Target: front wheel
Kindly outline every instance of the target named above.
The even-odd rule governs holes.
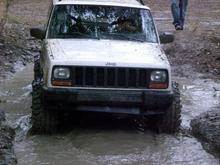
[[[31,134],[50,134],[54,132],[57,126],[57,120],[56,118],[57,116],[55,111],[50,111],[46,109],[43,103],[42,96],[42,91],[43,93],[42,87],[42,83],[34,80],[32,84],[33,91],[32,94],[32,114],[31,119],[32,123]]]
[[[174,133],[178,131],[181,123],[181,110],[182,106],[181,105],[180,94],[179,87],[178,83],[174,82],[172,84],[172,88],[174,95],[173,94],[173,99],[172,103],[168,108],[166,111],[166,113],[164,114],[159,118],[158,125],[159,132],[168,133]]]

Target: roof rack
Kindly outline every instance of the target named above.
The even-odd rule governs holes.
[[[139,2],[143,5],[145,5],[143,1],[144,0],[136,0]]]

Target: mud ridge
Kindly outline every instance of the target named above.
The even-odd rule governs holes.
[[[4,112],[0,110],[0,165],[13,165],[17,164],[17,160],[14,151],[13,146],[13,142],[15,135],[15,131],[10,126],[6,124],[5,114]]]
[[[203,144],[208,143],[210,146],[204,145],[206,149],[210,150],[211,151],[217,152],[218,155],[220,155],[220,113],[219,109],[217,110],[215,110],[203,113],[195,118],[191,121],[192,133],[197,137],[202,140]]]

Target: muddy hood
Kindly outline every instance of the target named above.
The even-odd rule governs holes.
[[[68,39],[62,40],[64,39],[54,39],[52,40],[48,40],[47,43],[51,53],[51,62],[55,65],[72,65],[95,66],[104,66],[108,65],[109,66],[134,67],[165,68],[169,66],[168,60],[161,49],[159,44],[147,43],[127,41],[107,40],[87,40],[89,39],[84,40],[80,39],[76,40]]]

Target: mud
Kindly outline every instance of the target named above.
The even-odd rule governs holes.
[[[7,117],[11,124],[16,129],[15,150],[18,160],[18,164],[23,165],[36,164],[64,164],[91,165],[112,164],[116,165],[127,164],[137,165],[142,164],[206,164],[219,165],[219,156],[215,153],[208,153],[203,147],[200,142],[190,134],[190,121],[195,117],[202,113],[219,105],[219,101],[220,93],[212,88],[220,89],[220,82],[215,82],[210,79],[191,79],[184,77],[174,77],[176,81],[180,83],[182,101],[183,105],[181,131],[175,135],[157,134],[154,130],[148,129],[144,132],[138,129],[127,119],[101,115],[84,115],[79,118],[80,124],[72,125],[75,122],[69,123],[69,129],[61,133],[50,136],[43,135],[33,136],[28,135],[28,131],[30,127],[31,97],[31,90],[30,86],[32,77],[32,65],[28,65],[24,70],[17,73],[10,81],[6,80],[1,82],[3,84],[0,88],[4,102],[0,104],[0,108],[7,112]],[[190,73],[197,74],[195,71]]]
[[[40,41],[33,40],[29,35],[29,31],[30,27],[40,23],[43,23],[41,14],[43,13],[43,18],[45,21],[45,16],[47,12],[45,8],[40,6],[41,4],[37,1],[32,2],[21,0],[0,0],[0,59],[0,78],[9,78],[13,76],[13,74],[17,72],[20,68],[33,61],[33,54],[39,53],[40,45]],[[44,1],[40,1],[40,2],[46,4],[42,6],[48,6],[48,2],[44,3]],[[41,11],[41,13],[37,13]]]
[[[14,153],[14,149],[12,141],[13,141],[15,134],[14,130],[9,126],[6,123],[5,114],[4,112],[0,110],[0,165],[10,164],[12,165],[17,164],[17,160]]]
[[[181,76],[188,76],[187,74],[188,70],[185,70],[184,65],[190,65],[192,69],[196,69],[196,71],[202,73],[206,73],[202,76],[219,79],[220,75],[220,24],[219,25],[220,20],[218,16],[220,13],[220,2],[217,0],[212,0],[208,1],[202,0],[189,1],[188,9],[186,19],[186,23],[183,31],[175,31],[172,22],[172,18],[170,10],[170,0],[149,0],[151,1],[146,1],[152,9],[159,31],[169,31],[175,33],[175,41],[170,44],[164,45],[164,48],[172,65],[178,68],[175,72]]]
[[[191,121],[190,126],[191,124],[193,134],[204,142],[209,143],[212,148],[208,149],[211,150],[216,150],[219,155],[220,153],[220,111],[220,107],[217,107],[216,110],[214,110],[207,112],[201,114]]]
[[[45,23],[49,1],[37,0],[33,1],[25,0],[13,0],[8,9],[7,19],[0,37],[0,108],[6,111],[7,120],[16,132],[15,143],[15,151],[18,158],[18,164],[24,165],[35,164],[75,164],[79,165],[94,164],[164,164],[206,164],[219,165],[219,155],[213,151],[206,152],[207,147],[190,134],[190,121],[200,114],[219,106],[220,89],[219,74],[219,65],[220,47],[219,43],[220,25],[220,2],[217,0],[200,0],[190,1],[186,22],[185,30],[180,32],[174,31],[170,11],[169,0],[152,0],[148,1],[149,5],[152,9],[157,25],[160,31],[170,31],[175,33],[175,43],[164,45],[164,48],[172,65],[172,72],[175,80],[181,84],[183,106],[181,132],[175,135],[170,135],[158,134],[153,131],[149,130],[142,132],[131,124],[129,120],[123,119],[116,119],[111,117],[104,118],[104,121],[99,118],[95,118],[85,117],[81,118],[81,123],[64,133],[51,136],[28,136],[28,131],[30,127],[31,97],[32,65],[31,65],[33,54],[38,53],[40,42],[33,40],[29,35],[29,28],[32,26],[37,26]],[[1,135],[8,135],[3,130]],[[8,145],[13,140],[10,137]],[[0,14],[3,12],[0,6]],[[10,81],[5,78],[11,77]]]

